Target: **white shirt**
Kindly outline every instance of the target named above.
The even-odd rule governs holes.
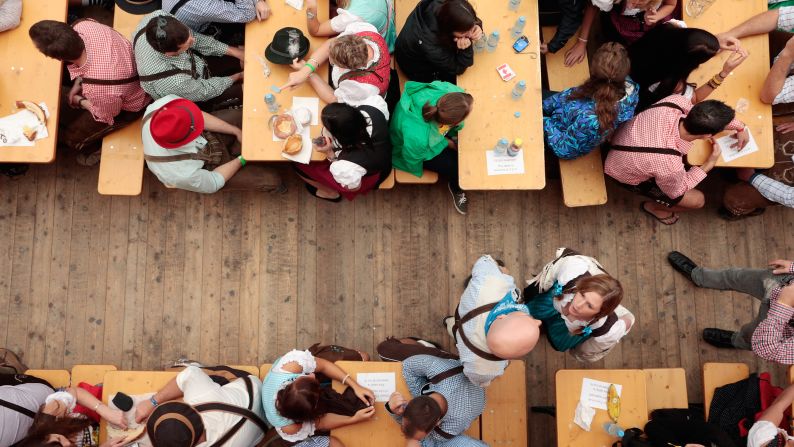
[[[183,398],[186,403],[193,405],[210,402],[220,402],[244,408],[248,408],[250,398],[252,403],[252,411],[265,420],[261,400],[261,382],[257,376],[249,375],[253,388],[253,396],[249,396],[243,379],[237,379],[223,386],[217,384],[206,374],[200,369],[194,366],[189,366],[177,375],[176,379],[177,385],[183,393]],[[228,412],[218,411],[201,412],[201,417],[205,427],[206,435],[206,441],[198,446],[208,446],[213,444],[239,422],[242,417]],[[246,423],[241,428],[225,445],[229,447],[248,447],[257,444],[264,435],[257,425],[246,419]]]
[[[330,25],[333,31],[337,33],[343,33],[349,25],[359,22],[365,22],[362,18],[344,9],[338,7],[337,11],[338,15],[330,20]]]
[[[25,408],[35,413],[44,402],[48,395],[53,392],[52,388],[40,383],[27,383],[23,384],[11,386],[0,386],[0,399],[10,402]],[[33,420],[29,417],[8,408],[0,406],[0,446],[9,446],[19,441],[26,435],[32,424]]]
[[[177,188],[200,193],[215,193],[225,185],[225,178],[220,174],[203,168],[205,163],[201,160],[182,160],[170,162],[147,162],[147,167],[165,185],[171,188]],[[143,150],[145,155],[162,156],[169,156],[183,154],[195,154],[207,144],[207,140],[200,136],[184,146],[174,149],[166,149],[155,142],[151,134],[150,126],[152,122],[150,118],[153,113],[167,103],[179,97],[175,95],[168,95],[150,104],[145,111],[142,132]]]

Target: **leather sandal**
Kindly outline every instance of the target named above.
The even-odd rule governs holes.
[[[657,216],[646,208],[645,205],[646,203],[650,203],[649,201],[645,201],[640,204],[640,210],[652,217],[659,222],[665,225],[672,225],[678,222],[679,216],[675,213],[671,211],[671,215],[663,218]]]

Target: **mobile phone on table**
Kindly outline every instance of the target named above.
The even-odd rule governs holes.
[[[517,39],[513,45],[513,48],[516,53],[519,53],[523,51],[529,44],[529,39],[525,36],[523,35]]]

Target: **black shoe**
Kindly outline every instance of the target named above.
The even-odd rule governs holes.
[[[467,199],[466,195],[464,191],[459,189],[451,184],[448,184],[448,189],[453,199],[453,204],[457,212],[463,215],[467,213],[468,206]]]
[[[705,342],[713,346],[720,348],[725,348],[736,349],[732,342],[732,338],[735,332],[716,328],[705,328],[702,335]]]
[[[691,275],[694,268],[699,267],[692,260],[683,254],[677,251],[673,251],[668,254],[667,259],[673,268],[681,273],[688,279],[694,282]]]

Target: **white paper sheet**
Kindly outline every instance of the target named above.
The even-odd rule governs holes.
[[[487,169],[488,175],[524,174],[524,165],[523,150],[518,153],[514,158],[507,155],[496,155],[493,150],[486,151]]]
[[[40,122],[34,113],[26,109],[23,109],[13,114],[0,118],[0,146],[17,147],[31,147],[35,145],[35,141],[30,141],[23,135],[23,126],[27,126],[37,130],[35,140],[43,139],[48,137],[47,127]],[[44,110],[46,116],[49,118],[50,114],[45,102],[38,105]]]
[[[759,149],[748,127],[749,140],[745,147],[741,151],[731,147],[731,146],[737,142],[733,135],[727,135],[715,140],[721,150],[722,157],[725,162],[729,162],[742,157],[758,151]]]
[[[312,154],[313,148],[310,135],[310,128],[305,126],[299,134],[302,136],[303,145],[302,149],[299,153],[292,155],[281,152],[282,157],[299,163],[306,164],[310,162]],[[274,141],[276,138],[274,135]]]
[[[610,383],[587,378],[583,378],[582,387],[580,398],[580,402],[584,405],[588,407],[605,410],[607,409],[607,396]],[[614,384],[619,397],[622,391],[622,385]]]
[[[307,108],[311,113],[312,119],[310,124],[314,126],[319,124],[319,97],[293,97],[292,110],[302,107]]]
[[[388,372],[390,373],[357,373],[356,382],[362,386],[370,389],[374,392],[377,402],[387,402],[392,393],[396,392],[396,380],[395,373]]]

